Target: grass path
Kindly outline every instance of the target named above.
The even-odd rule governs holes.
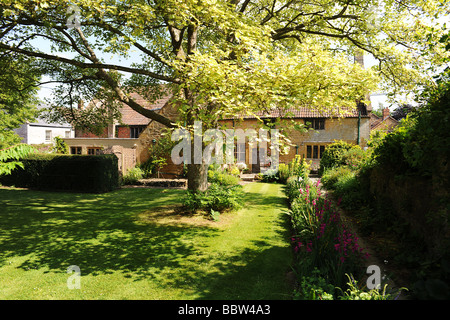
[[[174,210],[180,202],[183,190],[143,189],[123,189],[100,195],[39,192],[23,190],[0,189],[0,299],[222,299],[289,299],[291,292],[285,276],[291,261],[291,255],[288,242],[286,210],[282,185],[257,183],[245,184],[245,207],[237,212],[222,214],[218,223],[196,216],[187,217]],[[70,290],[66,286],[70,275],[65,272],[70,265],[78,265],[81,271],[81,288]]]

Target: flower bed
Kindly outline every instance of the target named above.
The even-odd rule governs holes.
[[[293,232],[291,240],[296,259],[294,268],[301,286],[297,292],[297,298],[309,298],[313,297],[323,299],[335,297],[338,293],[334,288],[342,288],[346,286],[348,279],[348,275],[361,276],[364,272],[364,260],[369,255],[358,245],[358,239],[342,222],[339,211],[339,203],[336,204],[323,193],[319,186],[320,180],[314,184],[306,177],[290,177],[287,182],[286,191],[290,205],[290,216]],[[304,284],[307,279],[313,279],[320,287]],[[332,292],[324,291],[324,286],[327,290]],[[309,292],[304,292],[307,287]]]

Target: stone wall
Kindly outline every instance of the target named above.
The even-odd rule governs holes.
[[[449,236],[447,214],[443,214],[448,208],[441,207],[441,200],[447,198],[448,200],[448,190],[443,193],[439,184],[433,182],[433,178],[410,175],[396,175],[393,171],[386,168],[375,168],[371,170],[369,178],[370,192],[372,196],[378,203],[378,207],[393,211],[400,218],[407,222],[410,227],[410,231],[420,236],[427,246],[430,256],[434,257],[438,256],[445,251],[446,241]]]
[[[65,138],[64,140],[69,147],[77,147],[81,147],[81,154],[88,154],[88,148],[100,148],[102,154],[115,154],[118,158],[119,171],[125,174],[130,169],[134,167],[139,160],[138,155],[143,147],[138,139],[100,138]]]
[[[325,146],[337,140],[342,140],[349,143],[357,144],[358,128],[358,118],[334,118],[325,120],[325,130],[311,130],[306,133],[295,129],[287,130],[286,132],[291,144],[285,153],[280,153],[279,163],[289,163],[297,154],[313,162],[313,167],[318,167],[320,159],[307,158],[307,146]],[[259,121],[255,119],[247,119],[244,121],[238,121],[228,120],[220,122],[227,128],[232,129],[236,129],[240,128],[244,130],[252,128],[257,130],[261,125]],[[362,117],[360,123],[360,145],[363,149],[366,146],[370,136],[370,126],[368,117]],[[252,157],[252,153],[248,145],[246,151],[246,157],[247,163],[251,168]],[[305,119],[295,119],[294,121],[304,125]]]

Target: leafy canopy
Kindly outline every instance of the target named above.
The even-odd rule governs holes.
[[[12,131],[27,121],[33,121],[37,114],[37,110],[35,106],[37,102],[36,96],[37,90],[37,86],[40,76],[33,60],[16,54],[12,55],[0,50],[0,150],[20,142],[21,138]]]
[[[176,123],[148,109],[129,95],[133,90],[152,101],[171,90],[182,114],[179,125],[191,124],[194,119],[204,121],[209,127],[224,117],[257,113],[275,107],[285,110],[304,106],[339,113],[377,88],[389,88],[391,92],[409,91],[431,81],[430,73],[440,66],[448,55],[444,43],[438,41],[447,30],[436,22],[448,8],[447,0],[410,0],[406,1],[350,0],[329,1],[277,0],[174,0],[154,1],[75,0],[70,10],[67,1],[58,0],[48,1],[2,0],[0,8],[0,49],[40,59],[42,69],[60,84],[53,105],[66,108],[69,112],[63,113],[81,121],[85,116],[77,116],[79,100],[92,101],[95,97],[102,114],[113,118],[119,117],[117,100],[150,118],[172,128]],[[373,55],[380,63],[367,71],[353,62],[353,56],[362,52]],[[80,28],[67,28],[68,19],[78,16]],[[45,49],[39,39],[51,44]]]

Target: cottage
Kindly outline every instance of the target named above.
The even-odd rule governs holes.
[[[302,108],[281,112],[277,110],[258,115],[266,124],[276,128],[277,124],[276,119],[288,120],[309,127],[308,133],[294,128],[286,130],[286,135],[290,141],[286,152],[280,154],[279,163],[289,163],[297,154],[312,162],[313,169],[318,167],[323,152],[328,144],[333,143],[336,139],[365,146],[369,138],[370,132],[370,112],[362,103],[358,108],[346,112],[344,116],[337,117],[328,112],[324,113],[306,108]],[[144,163],[149,157],[149,148],[159,140],[164,126],[141,115],[124,104],[121,109],[122,117],[122,122],[113,124],[106,128],[102,135],[96,136],[91,133],[77,130],[74,138],[64,139],[70,148],[71,154],[86,154],[113,153],[118,156],[120,170],[124,173],[138,163]],[[255,160],[258,154],[256,145],[245,143],[235,145],[235,157],[238,162],[245,162],[250,170],[255,173],[265,169],[268,165]],[[254,116],[246,116],[242,118],[237,117],[219,121],[222,128],[245,129],[261,127],[261,122]],[[151,104],[141,101],[146,107],[157,111],[172,120],[178,117],[177,107],[170,103],[170,95]],[[176,177],[182,174],[183,165],[174,165],[169,158],[168,163],[161,171],[162,176],[167,178]],[[134,99],[142,99],[139,95],[135,94]]]

